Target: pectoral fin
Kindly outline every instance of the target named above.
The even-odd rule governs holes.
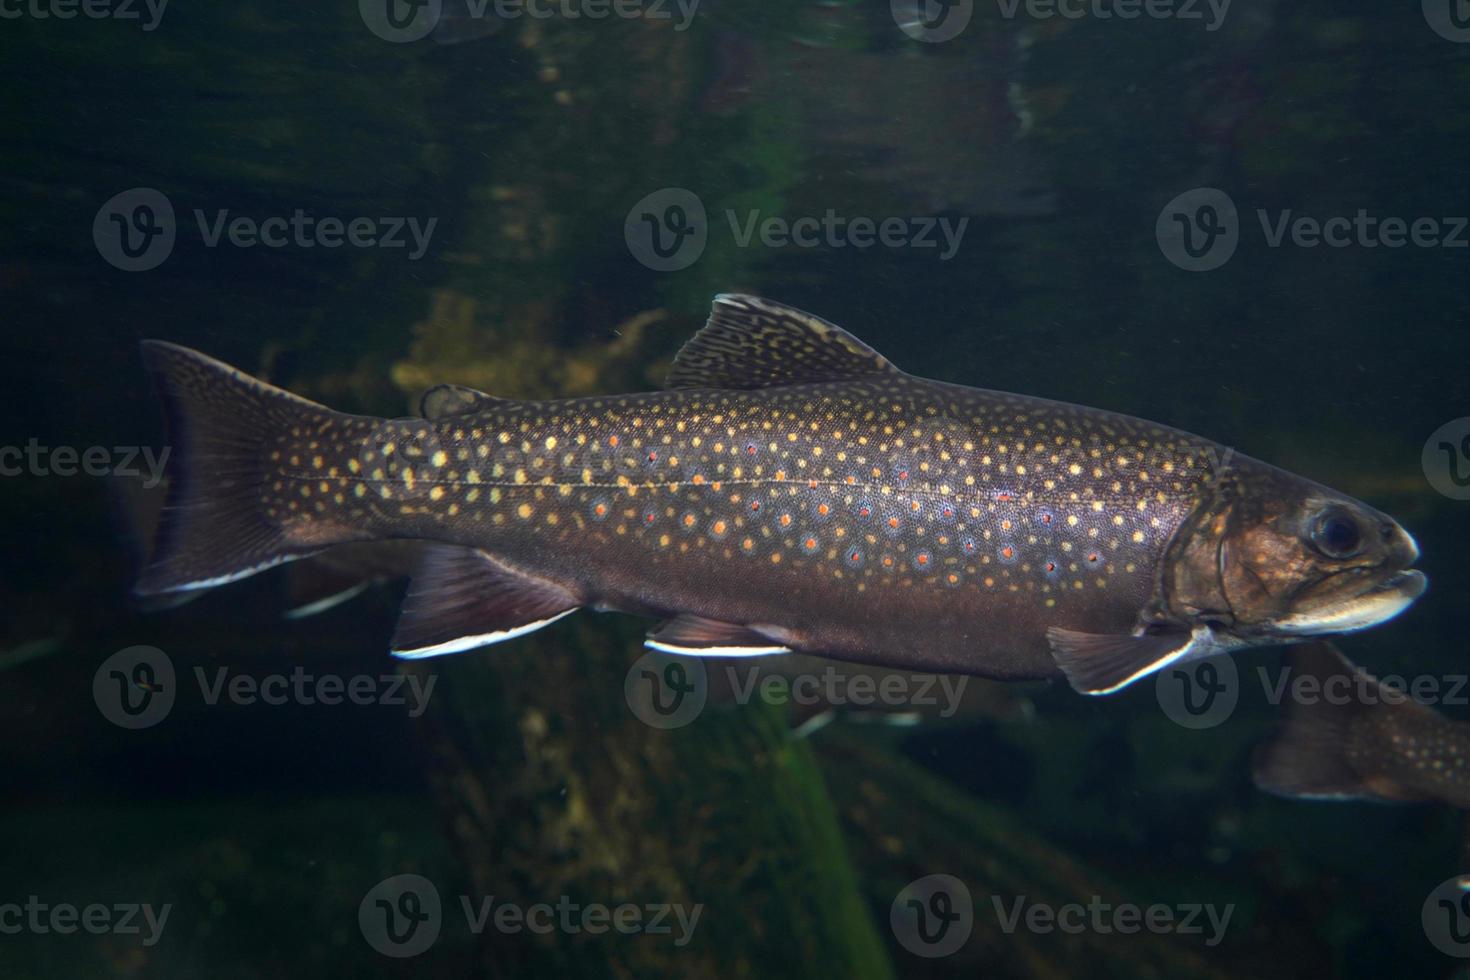
[[[392,643],[393,655],[404,658],[420,658],[454,653],[520,636],[550,624],[580,607],[580,600],[559,584],[523,575],[480,550],[450,546],[428,546],[412,580]]]
[[[709,619],[691,614],[680,614],[658,626],[649,633],[645,641],[646,647],[668,653],[707,656],[726,656],[731,657],[756,656],[791,652],[789,648],[745,626]]]
[[[1051,627],[1046,631],[1054,659],[1074,689],[1081,693],[1095,695],[1112,693],[1145,676],[1172,664],[1220,652],[1210,641],[1207,629],[1191,633],[1177,631],[1139,635],[1092,634]]]

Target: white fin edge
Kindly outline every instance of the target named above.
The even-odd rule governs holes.
[[[402,659],[422,659],[462,652],[479,647],[506,641],[538,630],[576,611],[576,608],[566,610],[551,617],[508,630],[465,636],[430,646],[406,650],[391,650],[392,656]]]
[[[753,647],[732,647],[728,646],[702,647],[687,647],[664,643],[651,639],[645,639],[644,644],[647,648],[674,655],[713,657],[750,657],[779,654],[792,653],[791,648],[783,646]]]

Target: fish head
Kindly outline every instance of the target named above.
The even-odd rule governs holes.
[[[1172,540],[1162,568],[1160,603],[1167,619],[1210,627],[1242,646],[1289,642],[1297,638],[1353,632],[1382,623],[1408,608],[1428,586],[1426,576],[1412,567],[1420,554],[1414,538],[1389,516],[1353,498],[1261,463],[1219,479]]]

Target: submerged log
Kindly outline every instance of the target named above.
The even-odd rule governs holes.
[[[891,977],[892,971],[877,925],[867,908],[809,743],[791,738],[782,715],[767,705],[702,712],[686,726],[661,731],[639,719],[624,697],[625,674],[637,658],[631,623],[583,614],[526,640],[510,656],[490,653],[415,664],[408,669],[441,674],[436,695],[420,723],[432,782],[475,902],[487,897],[524,907],[537,903],[671,905],[700,916],[686,936],[673,915],[670,934],[498,931],[492,927],[481,933],[481,961],[488,976]]]

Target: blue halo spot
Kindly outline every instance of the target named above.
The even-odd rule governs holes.
[[[1053,556],[1044,560],[1040,566],[1042,572],[1045,578],[1049,581],[1056,581],[1060,579],[1062,572],[1062,566],[1060,561]]]
[[[1016,563],[1018,556],[1018,550],[1014,544],[1010,543],[1003,543],[997,548],[996,553],[997,560],[1002,564],[1010,565]]]
[[[752,458],[760,454],[760,445],[754,438],[748,438],[739,443],[739,454],[748,458]]]
[[[877,510],[870,500],[861,497],[852,504],[852,514],[859,519],[865,521],[873,519],[877,516]]]
[[[944,524],[952,524],[957,520],[959,513],[959,506],[950,501],[940,501],[935,505],[934,512],[935,520]]]
[[[855,546],[848,546],[843,553],[843,561],[846,566],[851,569],[859,569],[865,564],[865,556],[862,550]]]
[[[926,549],[919,549],[912,555],[910,560],[917,571],[924,572],[932,572],[935,568],[935,560],[932,552]]]
[[[830,520],[837,510],[837,506],[828,495],[823,494],[815,497],[811,503],[811,513],[820,523]]]
[[[645,527],[654,525],[658,519],[658,514],[656,510],[648,509],[643,512],[641,516],[641,522]]]
[[[589,513],[592,519],[598,522],[604,521],[613,513],[613,506],[611,502],[607,497],[599,496],[591,501],[589,508]]]
[[[892,472],[894,479],[901,483],[906,483],[913,477],[913,469],[906,460],[900,460],[892,464]]]
[[[723,540],[728,536],[731,526],[731,522],[727,519],[722,517],[718,517],[713,519],[709,522],[708,529],[709,535],[716,540]]]
[[[820,542],[814,534],[807,534],[801,538],[799,545],[801,552],[806,555],[813,555],[820,549]]]
[[[897,510],[893,510],[883,515],[881,523],[884,531],[891,537],[896,537],[902,534],[904,529],[904,521]]]
[[[955,588],[961,585],[963,581],[963,576],[959,568],[952,568],[944,571],[941,577],[941,581],[946,587]]]
[[[970,555],[977,553],[979,546],[977,539],[972,536],[967,535],[961,537],[958,542],[960,550],[965,554]]]
[[[1056,517],[1054,513],[1051,509],[1043,507],[1038,509],[1034,515],[1035,522],[1039,525],[1046,527],[1053,526],[1056,522]]]

